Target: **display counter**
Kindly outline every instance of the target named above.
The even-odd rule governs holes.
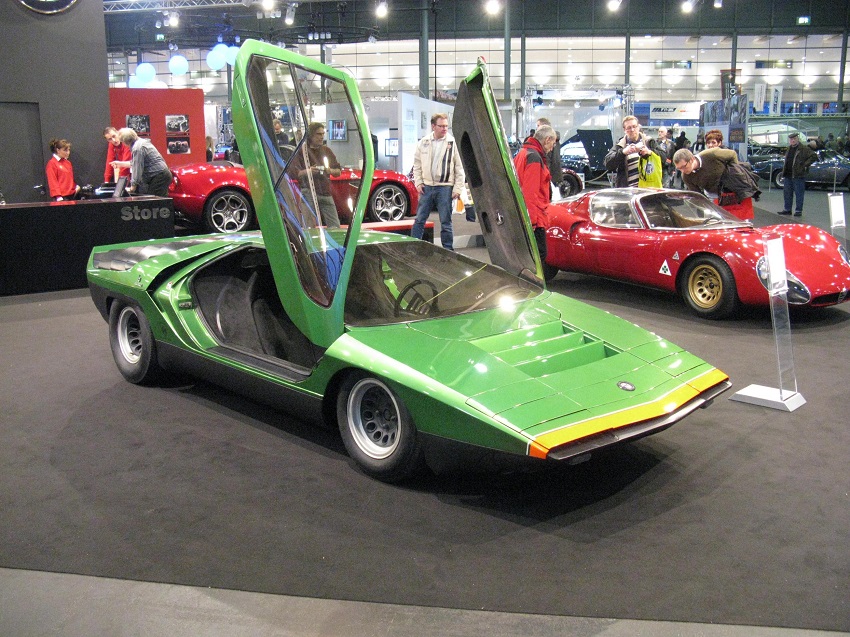
[[[87,287],[86,266],[93,246],[174,236],[174,213],[172,199],[150,196],[0,205],[0,295],[11,295]]]

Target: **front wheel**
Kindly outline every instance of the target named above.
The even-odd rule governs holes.
[[[738,302],[735,280],[730,268],[722,259],[712,255],[705,255],[695,258],[686,264],[680,282],[680,292],[685,303],[698,316],[709,319],[720,319],[728,317],[736,310]]]
[[[783,188],[785,179],[783,175],[782,170],[778,170],[773,173],[772,178],[774,185],[778,188]]]
[[[376,187],[370,197],[368,209],[372,218],[376,221],[382,222],[402,220],[407,215],[410,205],[406,193],[400,186],[393,184],[384,184]]]
[[[140,308],[116,301],[111,306],[109,316],[109,328],[110,344],[114,359],[119,370],[126,380],[135,384],[151,384],[161,376],[162,371],[158,363],[156,346],[148,320]]]
[[[247,229],[253,222],[254,213],[252,204],[248,197],[240,191],[232,189],[226,189],[213,194],[205,204],[204,213],[204,225],[209,232],[216,233],[227,233],[240,232]]]
[[[400,398],[382,381],[365,373],[358,373],[350,376],[343,384],[337,400],[337,415],[339,428],[346,450],[363,472],[372,477],[387,482],[396,482],[409,477],[422,467],[424,458],[412,418]]]

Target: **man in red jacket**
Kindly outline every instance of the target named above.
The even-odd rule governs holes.
[[[548,217],[548,210],[551,200],[551,175],[547,160],[548,153],[553,149],[557,135],[550,125],[542,125],[537,128],[533,136],[525,140],[521,149],[513,159],[520,185],[533,229],[541,261],[546,261],[546,230],[549,226]]]
[[[109,183],[116,182],[120,176],[129,177],[132,152],[130,148],[121,143],[117,129],[111,126],[104,128],[104,137],[109,142],[107,152],[104,176],[104,182]],[[116,176],[116,168],[119,170]]]

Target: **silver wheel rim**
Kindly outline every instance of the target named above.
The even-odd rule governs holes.
[[[398,448],[400,427],[399,420],[399,408],[393,395],[385,385],[376,379],[367,378],[356,382],[349,395],[347,406],[348,425],[355,442],[360,450],[371,458],[379,460],[389,457]]]
[[[126,361],[131,364],[137,364],[141,357],[143,344],[139,319],[134,309],[129,307],[124,307],[119,314],[117,329],[117,335],[120,352]]]
[[[218,197],[212,205],[210,217],[211,223],[216,230],[223,233],[227,233],[240,231],[247,225],[249,214],[247,207],[247,203],[242,196],[235,194],[226,194]]]
[[[401,189],[393,185],[381,186],[375,191],[373,208],[375,216],[381,221],[396,221],[401,219],[405,216],[407,209],[407,201],[405,196]]]

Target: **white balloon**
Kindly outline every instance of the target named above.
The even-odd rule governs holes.
[[[135,74],[136,76],[142,84],[146,84],[154,80],[156,76],[156,68],[150,63],[142,63],[137,65]]]
[[[169,69],[173,75],[179,76],[187,73],[189,69],[189,64],[187,58],[178,54],[171,57],[169,61]]]
[[[128,88],[143,88],[144,84],[135,74],[130,77],[128,83]]]
[[[231,46],[227,48],[225,56],[226,61],[230,66],[234,66],[239,49],[239,46]]]
[[[213,70],[219,70],[225,66],[226,60],[223,52],[214,48],[208,52],[206,59],[207,65]]]

